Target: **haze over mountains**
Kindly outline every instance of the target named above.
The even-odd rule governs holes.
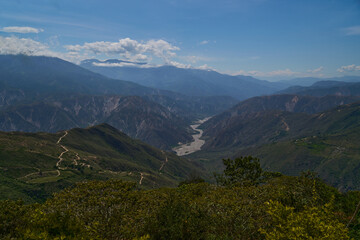
[[[282,93],[295,94],[313,96],[319,96],[334,95],[343,96],[356,95],[360,95],[360,82],[353,82],[331,81],[319,81],[307,87],[297,86],[290,87],[286,89],[280,91],[277,93]]]
[[[96,59],[92,59],[82,61],[81,66],[90,70],[111,78],[131,81],[149,87],[177,92],[190,96],[230,96],[235,98],[241,100],[254,96],[271,94],[290,85],[279,83],[275,83],[257,79],[247,76],[232,76],[216,72],[212,70],[207,70],[178,68],[173,66],[168,66],[143,68],[137,62],[138,67],[119,66],[116,64],[121,64],[125,61],[114,60],[100,61]]]
[[[287,85],[297,86],[301,86],[305,87],[310,86],[316,83],[316,82],[327,81],[347,82],[360,82],[360,77],[358,76],[344,76],[342,77],[323,78],[309,77],[297,78],[286,80],[278,81],[280,82]]]
[[[333,157],[333,152],[345,148],[342,143],[359,135],[358,128],[358,105],[360,94],[356,78],[347,79],[355,82],[327,81],[319,81],[307,87],[295,86],[288,87],[290,83],[275,83],[244,76],[230,76],[207,70],[177,68],[170,66],[148,68],[118,65],[129,62],[115,60],[102,61],[94,60],[86,60],[79,66],[57,58],[23,56],[25,55],[0,55],[0,131],[45,132],[54,133],[76,127],[83,128],[99,124],[106,123],[105,128],[112,131],[119,130],[134,138],[139,139],[155,147],[169,151],[178,144],[190,143],[195,132],[189,126],[197,120],[213,116],[199,127],[204,131],[202,138],[205,142],[201,150],[185,156],[208,170],[221,169],[221,159],[246,154],[250,154],[261,157],[263,166],[272,170],[296,175],[302,170],[316,170],[329,182],[342,189],[352,189],[358,187],[356,177],[339,180],[335,178],[346,172],[340,162],[342,154],[350,154],[349,161],[356,165],[357,150],[353,146],[349,151],[345,150]],[[276,160],[276,152],[286,145],[298,154],[282,155],[281,160]],[[330,177],[327,165],[329,158],[338,167]],[[316,144],[306,142],[315,135]],[[127,149],[124,156],[132,155]],[[196,166],[193,170],[200,171]],[[301,141],[307,144],[299,145]],[[114,169],[120,166],[114,164]],[[115,65],[110,67],[105,64]],[[76,148],[81,149],[80,144]]]
[[[360,0],[312,0],[308,1],[264,0],[204,0],[120,1],[0,0],[0,239],[49,240],[53,239],[134,240],[292,240],[337,240],[360,239]]]
[[[221,112],[237,102],[230,97],[189,97],[177,93],[145,87],[131,82],[110,79],[101,75],[94,73],[68,62],[56,58],[42,57],[33,57],[21,55],[0,55],[0,73],[1,95],[0,129],[6,131],[48,131],[53,132],[74,127],[85,127],[104,122],[110,123],[133,137],[139,138],[147,142],[166,150],[180,142],[191,141],[191,132],[187,126],[189,122],[198,117],[211,115]],[[141,97],[122,97],[135,95]]]

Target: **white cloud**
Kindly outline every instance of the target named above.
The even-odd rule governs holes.
[[[6,37],[1,37],[0,35],[0,54],[15,54],[36,55],[45,55],[49,52],[49,48],[48,46],[41,43],[28,38]]]
[[[209,43],[209,41],[207,40],[205,40],[199,43],[201,45],[205,45]]]
[[[21,54],[35,56],[45,56],[56,57],[79,64],[82,60],[97,57],[93,55],[100,55],[101,58],[110,55],[127,61],[124,62],[114,63],[108,63],[104,62],[98,63],[94,63],[95,66],[110,67],[123,67],[127,66],[143,68],[158,67],[166,65],[181,68],[187,68],[209,70],[215,70],[206,64],[201,66],[194,66],[199,61],[209,61],[211,58],[196,56],[176,56],[175,51],[181,50],[177,47],[163,40],[150,40],[146,42],[139,42],[129,38],[121,39],[117,42],[98,42],[86,43],[82,45],[70,45],[64,46],[69,52],[57,52],[50,49],[58,46],[58,39],[56,35],[48,39],[48,44],[42,43],[29,38],[20,38],[15,36],[7,37],[0,36],[0,54]],[[153,62],[153,58],[157,58]]]
[[[72,52],[68,53],[64,53],[56,52],[50,50],[48,45],[39,42],[28,38],[19,38],[14,36],[10,37],[0,37],[0,54],[14,54],[12,55],[21,54],[33,56],[46,56],[62,58],[63,59],[74,62],[78,62],[90,57],[87,55],[81,55]]]
[[[188,69],[186,68],[191,68],[193,67],[189,64],[180,63],[175,61],[170,61],[166,64],[169,65],[174,66],[178,68],[185,68]]]
[[[10,26],[8,27],[4,27],[0,29],[1,32],[16,33],[37,33],[45,31],[43,29],[39,29],[31,27],[24,27],[14,26]]]
[[[64,47],[69,51],[74,52],[86,52],[95,54],[118,55],[129,60],[136,61],[142,61],[150,59],[148,58],[156,57],[160,58],[166,62],[169,62],[171,58],[176,56],[175,50],[176,51],[180,50],[180,48],[171,44],[166,41],[162,40],[150,40],[146,42],[139,42],[135,40],[129,38],[125,38],[115,42],[107,42],[103,41],[88,43],[81,45],[68,45]]]
[[[157,64],[129,62],[119,62],[115,63],[103,62],[97,62],[91,63],[95,66],[104,67],[130,67],[145,68],[149,68],[165,66],[173,66],[179,68],[191,69],[210,70],[214,70],[215,72],[215,69],[205,64],[201,66],[195,67],[189,64],[186,64],[175,61],[169,61],[168,63],[164,64]]]
[[[336,70],[341,73],[347,72],[360,71],[360,65],[358,66],[357,66],[354,64],[346,66],[342,66],[338,69]]]
[[[115,63],[99,62],[96,62],[92,63],[94,66],[105,67],[141,67],[147,65],[147,64],[140,65],[132,62],[123,62]],[[148,65],[147,67],[149,67]]]
[[[322,71],[323,71],[324,67],[322,66],[319,67],[315,69],[306,70],[308,71],[306,72],[313,73],[318,73]]]
[[[353,26],[351,27],[346,28],[342,29],[344,30],[346,35],[360,35],[360,26]]]
[[[205,64],[203,65],[202,65],[194,68],[202,70],[206,70],[211,71],[209,70],[213,71],[216,71],[216,69],[213,69],[215,68],[208,66],[209,65]]]

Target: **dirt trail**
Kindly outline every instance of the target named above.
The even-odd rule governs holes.
[[[57,143],[60,147],[64,149],[63,153],[62,151],[61,153],[58,157],[59,161],[56,163],[56,167],[60,170],[64,170],[67,168],[62,168],[61,169],[60,164],[63,160],[62,156],[69,151],[66,147],[60,144],[61,140],[68,134],[68,131],[65,131],[65,134],[59,138],[59,141],[58,139]]]
[[[60,167],[61,162],[64,160],[63,157],[64,154],[70,151],[69,150],[69,149],[63,145],[61,143],[62,139],[66,137],[68,135],[68,131],[65,131],[64,135],[61,136],[56,143],[58,145],[65,150],[59,154],[58,159],[59,159],[56,163],[57,171],[56,169],[57,175],[57,177],[61,175],[60,169],[61,170],[65,170],[69,168],[65,167]],[[79,165],[81,166],[90,168],[91,166],[88,164],[82,163],[78,163],[81,159],[78,153],[76,152],[74,152],[76,158],[74,159],[73,160],[75,166]],[[40,170],[39,168],[35,168],[39,171],[37,172],[31,173],[26,175],[20,178],[26,178],[33,175],[39,174]],[[53,172],[55,171],[46,171],[42,173],[46,173]]]
[[[165,161],[164,161],[159,169],[160,172],[168,161],[168,159],[166,154],[162,149],[162,153],[163,153],[165,157]]]
[[[61,140],[66,136],[68,135],[68,131],[65,131],[65,134],[58,139],[57,144],[60,144]]]
[[[141,177],[139,181],[140,186],[142,183],[142,181],[144,177],[143,175],[144,175],[141,171],[140,174]]]
[[[33,175],[40,175],[40,169],[39,172],[35,172],[31,173],[19,178],[20,179],[27,178]],[[44,174],[57,172],[57,176],[61,175],[60,174],[60,171],[58,170],[53,170],[51,171],[45,171],[41,173]]]
[[[33,175],[38,174],[40,173],[38,172],[35,172],[28,174],[20,178],[26,178]]]
[[[289,131],[290,129],[289,125],[286,123],[284,117],[282,120],[282,124],[283,123],[285,127],[285,131]]]
[[[64,170],[67,168],[62,168],[61,169],[60,164],[63,160],[62,155],[69,151],[66,147],[60,144],[61,140],[65,137],[67,136],[68,132],[69,131],[65,131],[65,134],[59,138],[56,144],[60,146],[60,147],[64,149],[64,151],[60,153],[60,155],[58,157],[59,160],[58,161],[56,164],[57,170],[57,176],[60,176],[61,174],[59,170]],[[28,174],[20,178],[26,178],[33,175],[38,174],[39,174],[40,170],[39,168],[38,171],[39,172],[36,172]],[[43,173],[49,172],[53,172],[51,171],[47,171]]]
[[[66,135],[67,137],[68,131],[65,131],[65,134],[59,138],[59,140],[57,142],[58,145],[64,149],[64,151],[58,156],[59,160],[56,164],[56,167],[60,170],[65,170],[68,168],[62,168],[61,169],[60,164],[63,160],[62,156],[69,151],[68,148],[63,145],[60,144],[61,141]],[[89,168],[92,166],[89,164],[81,163],[77,162],[81,160],[81,159],[78,153],[72,150],[75,154],[75,159],[73,159],[74,165],[77,166],[79,165],[83,167],[87,167]]]
[[[76,165],[77,167],[78,163],[77,161],[80,161],[81,158],[80,158],[78,153],[76,152],[75,151],[76,157],[77,158],[72,161],[74,161],[74,165]]]

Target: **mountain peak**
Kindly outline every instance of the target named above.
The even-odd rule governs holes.
[[[105,129],[110,130],[116,132],[122,132],[118,130],[118,129],[107,123],[102,123],[100,124],[88,127],[87,129],[96,129],[103,130]]]

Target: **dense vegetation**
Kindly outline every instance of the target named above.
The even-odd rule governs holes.
[[[292,177],[267,173],[260,169],[258,159],[249,157],[232,160],[225,160],[226,170],[221,177],[232,181],[220,181],[215,185],[190,179],[176,188],[164,188],[149,190],[139,190],[135,183],[118,180],[82,182],[55,195],[42,204],[25,205],[21,202],[7,201],[0,202],[1,239],[153,239],[340,239],[359,238],[359,217],[351,218],[360,198],[360,192],[341,193],[325,184],[311,173],[305,173],[298,177]]]

